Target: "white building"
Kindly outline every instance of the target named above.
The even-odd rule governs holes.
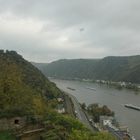
[[[106,119],[104,121],[103,119],[103,124],[104,126],[108,126],[112,125],[112,120]]]
[[[65,100],[62,98],[57,98],[58,103],[59,102],[63,102]]]
[[[109,116],[100,116],[100,125],[104,126],[108,126],[112,125],[114,118]]]

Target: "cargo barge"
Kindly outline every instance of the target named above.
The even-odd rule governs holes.
[[[91,87],[86,87],[86,89],[88,89],[96,91],[96,89]]]
[[[75,91],[73,90],[77,90],[76,89],[69,87],[67,87],[67,89]]]
[[[127,104],[123,105],[127,108],[128,108],[140,111],[140,107],[130,104]]]

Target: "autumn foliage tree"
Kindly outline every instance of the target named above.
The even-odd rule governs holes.
[[[99,106],[99,104],[91,104],[87,107],[87,111],[93,116],[93,120],[96,122],[99,122],[100,116],[114,116],[114,112],[109,109],[106,105],[102,106]]]

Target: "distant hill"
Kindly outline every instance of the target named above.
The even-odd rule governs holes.
[[[102,59],[77,59],[67,60],[67,59],[55,61],[51,63],[50,63],[42,68],[39,65],[38,68],[47,76],[59,78],[68,79],[78,78],[83,79],[83,78],[87,79],[91,79],[95,80],[100,79],[98,80],[105,79],[103,80],[122,81],[137,83],[140,83],[140,55],[136,55],[138,56],[130,56],[120,57],[112,56],[106,57]]]
[[[42,73],[46,72],[42,70],[46,70],[45,69],[48,63],[39,63],[31,62],[31,64],[38,68],[39,68],[44,72]]]
[[[14,116],[31,115],[39,114],[43,113],[46,105],[46,99],[53,98],[59,94],[61,94],[60,93],[59,89],[44,76],[37,68],[27,61],[21,56],[14,51],[8,51],[4,52],[3,50],[0,50],[0,100],[1,98],[0,105],[0,117],[10,117]]]

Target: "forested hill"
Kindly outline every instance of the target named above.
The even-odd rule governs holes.
[[[14,116],[31,115],[39,115],[44,112],[44,111],[46,104],[46,99],[44,98],[53,98],[59,94],[60,94],[60,92],[53,83],[49,82],[45,76],[35,67],[24,59],[18,54],[14,51],[8,51],[4,52],[3,50],[0,50],[0,100],[1,98],[0,105],[0,117],[10,117]]]
[[[48,63],[39,63],[31,62],[31,64],[40,69],[41,69],[42,73],[44,73],[46,72],[42,70],[45,70]]]
[[[112,56],[106,57],[102,59],[76,59],[70,60],[65,59],[63,60],[59,60],[48,64],[42,69],[41,67],[37,67],[47,76],[67,79],[78,78],[83,79],[83,78],[87,79],[91,79],[95,80],[100,79],[98,80],[105,79],[103,80],[122,81],[137,83],[140,83],[140,55],[136,55],[138,56],[134,56],[116,57]]]
[[[0,135],[0,140],[16,140],[18,136],[25,133],[23,132],[29,132],[35,131],[34,129],[38,128],[43,127],[43,132],[37,132],[37,137],[34,132],[32,134],[28,134],[29,138],[33,136],[34,139],[38,139],[47,140],[77,140],[90,139],[105,140],[107,139],[112,140],[116,140],[113,136],[108,133],[93,133],[89,130],[81,123],[77,120],[67,115],[57,114],[56,110],[58,106],[57,98],[61,96],[62,97],[61,91],[52,83],[35,67],[24,59],[18,54],[14,51],[6,51],[0,50],[0,117],[1,123],[6,125],[5,131],[3,130],[3,126],[1,126]],[[26,118],[25,126],[21,126],[22,128],[16,126],[20,125],[15,124],[15,129],[11,128],[11,123],[14,127],[14,124],[11,118],[19,116]],[[6,121],[8,117],[10,120],[10,124]]]

